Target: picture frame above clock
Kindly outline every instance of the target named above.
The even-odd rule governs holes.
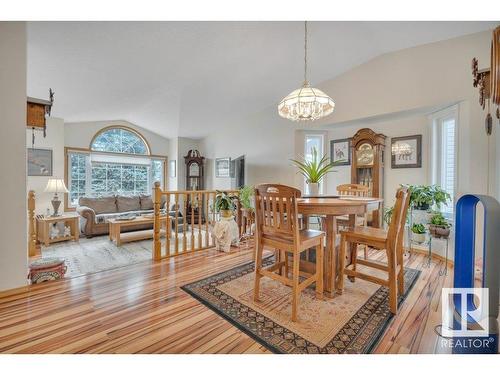
[[[410,135],[412,136],[396,137],[391,138],[391,169],[408,168],[422,168],[422,135]]]
[[[346,166],[351,164],[351,138],[345,138],[347,139],[330,140],[330,158],[331,162],[337,162],[336,166]]]

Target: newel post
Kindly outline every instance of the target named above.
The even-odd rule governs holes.
[[[28,257],[32,257],[36,255],[36,248],[35,215],[35,192],[32,190],[30,190],[28,196],[28,214],[29,224],[28,247]]]
[[[161,224],[160,223],[160,217],[161,197],[161,193],[160,184],[157,180],[154,184],[154,212],[153,247],[153,260],[160,260],[161,256],[160,228]]]

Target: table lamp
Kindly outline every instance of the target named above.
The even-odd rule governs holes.
[[[58,212],[59,207],[61,203],[60,199],[59,201],[58,193],[69,193],[69,192],[66,187],[64,181],[61,179],[49,179],[46,187],[44,191],[45,192],[54,193],[54,196],[51,202],[53,206],[54,211],[52,216],[61,216]]]

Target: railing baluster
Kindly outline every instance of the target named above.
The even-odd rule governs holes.
[[[166,245],[166,249],[165,254],[166,252],[166,257],[170,257],[170,243],[171,231],[170,214],[169,216],[170,208],[170,200],[171,194],[167,192],[166,197],[166,221],[165,226]]]
[[[160,230],[160,211],[161,197],[162,193],[160,188],[160,184],[157,180],[154,185],[154,213],[153,236],[153,260],[161,260],[161,253]]]
[[[202,193],[197,193],[197,197],[198,215],[198,249],[202,248],[203,247],[202,242],[202,233],[201,235],[202,227],[202,212],[203,208],[202,201],[201,196],[202,198]]]
[[[184,191],[184,193],[182,193],[183,197],[183,234],[182,249],[183,253],[186,252],[187,248],[187,234],[186,236],[187,230],[187,195]]]
[[[175,255],[178,255],[179,251],[179,247],[178,228],[179,227],[178,222],[179,217],[178,215],[180,207],[178,201],[178,195],[179,194],[175,193],[175,224],[175,234],[174,232],[175,240]]]
[[[209,193],[203,193],[203,197],[205,214],[205,232],[206,230],[205,237],[205,247],[209,247],[210,242],[209,223],[210,220],[209,215]]]
[[[189,196],[189,200],[191,208],[191,251],[194,251],[195,247],[195,243],[194,242],[195,238],[194,234],[195,226],[195,213],[194,208],[193,193],[190,193]]]

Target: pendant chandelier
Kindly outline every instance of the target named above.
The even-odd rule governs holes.
[[[329,115],[334,111],[335,104],[331,98],[319,89],[311,87],[307,79],[307,20],[304,24],[305,29],[304,46],[304,82],[302,87],[292,92],[281,101],[278,106],[278,112],[281,117],[294,121],[313,121]]]

